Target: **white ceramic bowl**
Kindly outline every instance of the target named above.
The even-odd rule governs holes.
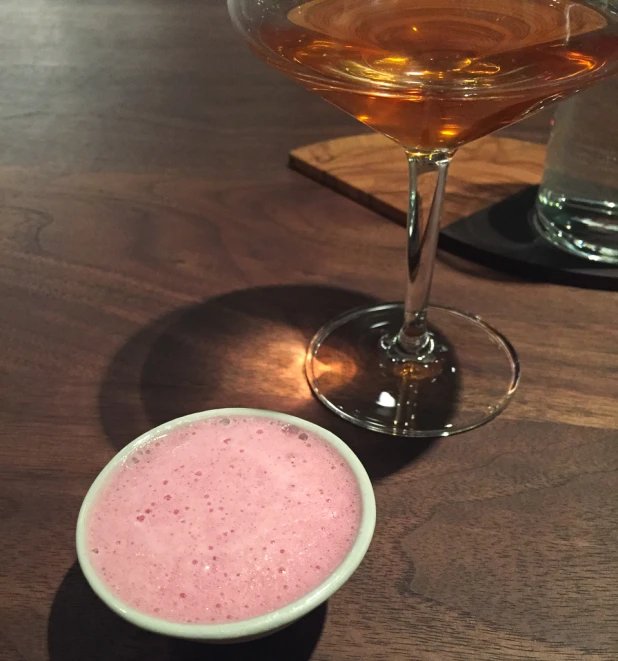
[[[173,420],[142,435],[122,449],[103,469],[90,488],[83,502],[78,518],[76,540],[78,560],[85,577],[95,592],[103,602],[119,615],[138,627],[161,634],[181,638],[217,642],[232,642],[257,638],[285,627],[309,612],[325,601],[347,581],[361,562],[370,544],[374,530],[376,514],[374,493],[370,480],[361,462],[347,445],[331,432],[305,420],[277,412],[244,408],[226,408],[197,413]],[[291,424],[317,435],[336,449],[349,465],[357,480],[362,500],[362,515],[356,540],[345,558],[326,580],[313,590],[295,602],[261,616],[245,620],[220,624],[195,624],[175,623],[144,614],[124,604],[110,591],[99,577],[90,563],[87,542],[87,523],[89,511],[110,473],[131,453],[140,445],[147,443],[179,426],[214,417],[231,417],[240,415],[272,418]]]

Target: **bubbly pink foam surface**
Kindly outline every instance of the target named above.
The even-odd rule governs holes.
[[[109,478],[89,511],[88,530],[90,561],[101,579],[122,602],[144,613],[179,623],[224,623],[261,615],[297,600],[322,583],[343,560],[357,536],[361,513],[361,497],[355,477],[347,462],[320,437],[270,418],[238,417],[209,419],[181,427],[136,449]]]

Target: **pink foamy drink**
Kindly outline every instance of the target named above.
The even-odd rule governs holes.
[[[124,604],[143,613],[172,622],[209,624],[243,620],[262,615],[294,602],[321,584],[343,561],[356,539],[362,514],[361,494],[352,469],[339,453],[319,435],[269,417],[242,415],[193,421],[140,444],[108,477],[87,514],[87,540],[90,564],[106,586]]]

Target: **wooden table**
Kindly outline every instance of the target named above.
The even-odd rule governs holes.
[[[0,281],[1,397],[0,661],[161,661],[263,659],[270,661],[488,661],[534,659],[615,661],[618,657],[618,453],[616,295],[511,279],[445,255],[437,264],[433,300],[475,310],[509,336],[521,354],[523,377],[515,402],[498,420],[465,435],[438,442],[400,441],[360,431],[334,418],[312,399],[302,373],[303,349],[317,326],[337,312],[366,301],[399,298],[403,290],[404,229],[286,168],[290,148],[359,131],[351,120],[256,61],[232,32],[223,3],[212,0],[55,0],[4,0],[0,6]],[[214,648],[142,634],[110,613],[90,592],[75,562],[74,527],[80,501],[97,472],[118,448],[149,427],[200,408],[240,405],[271,408],[302,415],[337,432],[357,451],[375,481],[379,521],[374,542],[360,570],[327,605],[283,633],[250,645]],[[547,116],[512,130],[511,135],[543,139]]]

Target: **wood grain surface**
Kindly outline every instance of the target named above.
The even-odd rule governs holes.
[[[370,134],[327,140],[293,149],[290,156],[290,165],[295,169],[405,226],[408,206],[408,169],[404,151],[391,140],[379,134]],[[446,197],[448,201],[441,220],[443,226],[487,208],[519,192],[530,185],[540,183],[545,159],[545,147],[534,143],[492,135],[478,140],[459,149],[449,168]],[[431,182],[420,175],[418,186],[422,199],[432,199]]]
[[[346,661],[615,661],[618,657],[618,490],[616,296],[515,279],[442,255],[436,269],[433,300],[476,311],[510,337],[521,355],[523,378],[513,406],[491,424],[450,440],[418,442],[396,440],[356,429],[335,418],[312,399],[302,373],[303,351],[312,333],[333,314],[367,302],[401,298],[404,272],[404,229],[285,167],[289,149],[358,132],[357,124],[255,60],[231,31],[224,4],[210,0],[53,0],[4,0],[0,5],[0,373],[2,377],[0,467],[0,661],[187,661],[191,660]],[[200,409],[239,405],[271,408],[303,416],[339,433],[358,453],[374,480],[378,507],[378,528],[367,558],[349,583],[323,607],[276,636],[238,646],[213,647],[156,637],[133,628],[108,611],[89,590],[75,562],[74,527],[81,500],[94,477],[117,449],[154,424]],[[547,124],[547,114],[510,130],[510,135],[543,141]]]

